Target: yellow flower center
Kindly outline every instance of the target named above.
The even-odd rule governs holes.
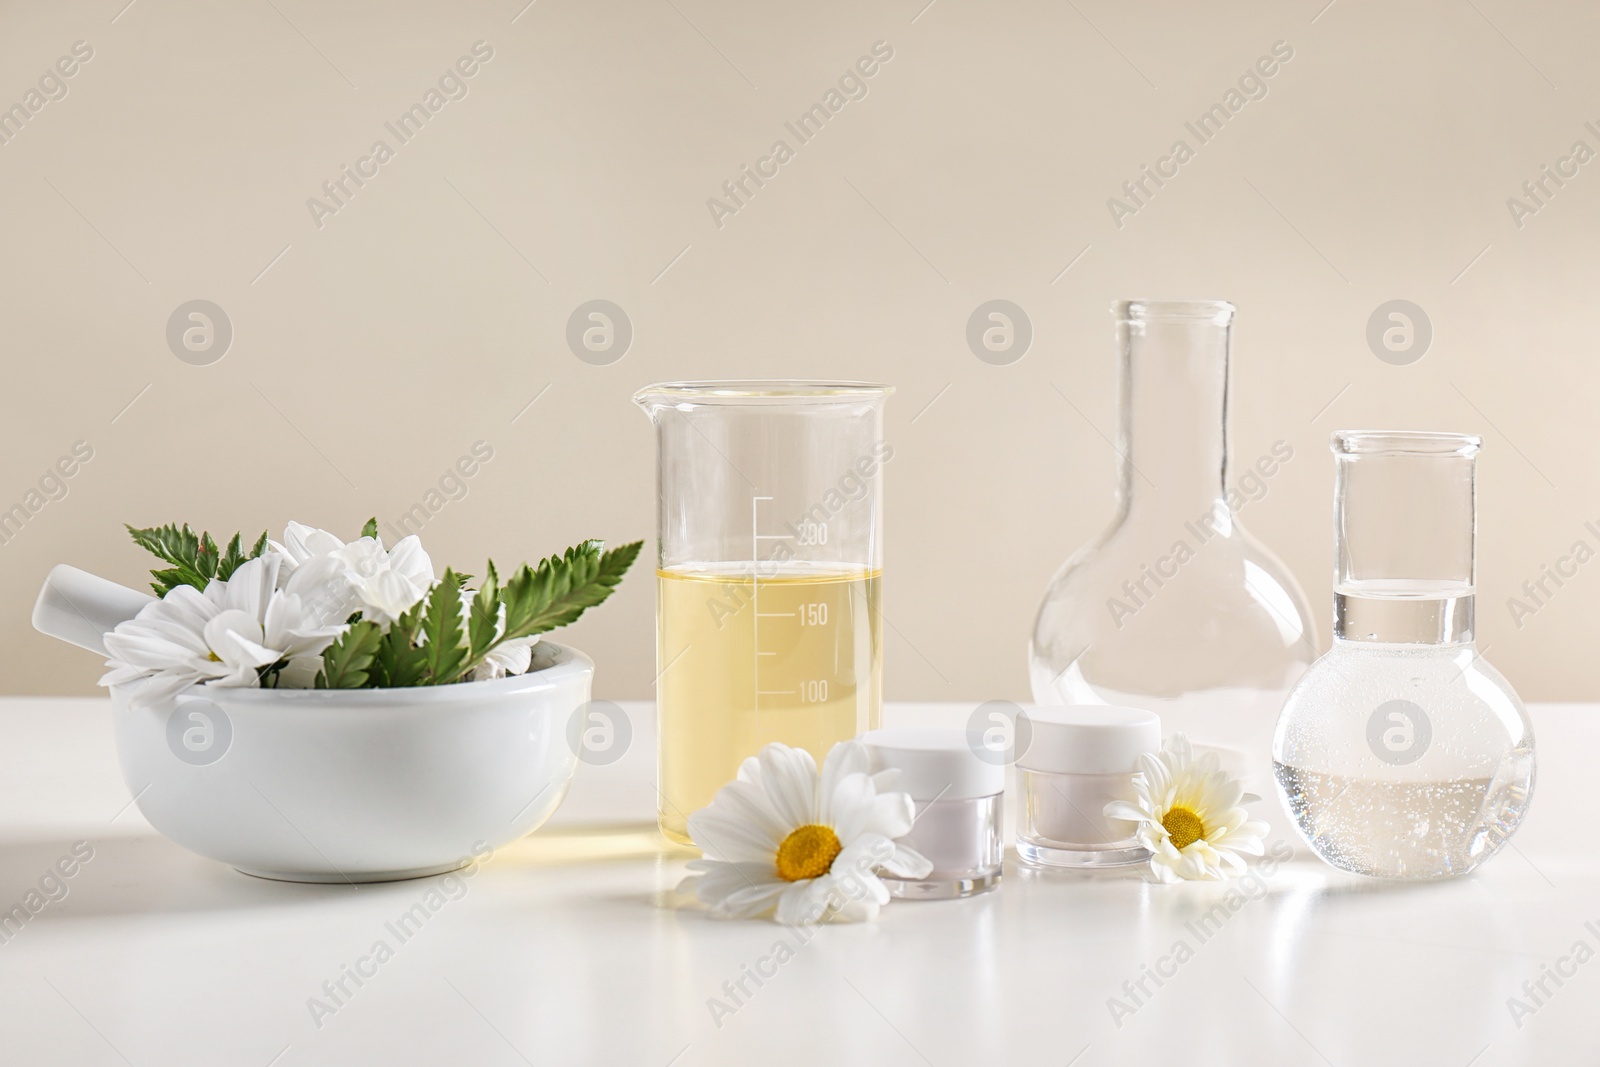
[[[222,662],[220,657],[213,651],[208,651],[208,660],[211,662]]]
[[[1198,815],[1185,807],[1173,807],[1163,817],[1162,824],[1168,833],[1172,845],[1180,851],[1192,843],[1205,837],[1204,824]]]
[[[776,871],[781,878],[791,882],[816,878],[828,872],[833,862],[842,850],[841,842],[833,829],[825,826],[810,824],[798,828],[788,834],[779,846],[775,861]]]

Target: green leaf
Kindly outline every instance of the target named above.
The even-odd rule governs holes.
[[[475,665],[496,642],[501,604],[497,572],[492,561],[488,561],[485,579],[472,602],[469,624],[469,662]]]
[[[242,552],[241,533],[236,533],[228,544],[227,549],[218,562],[216,572],[216,577],[226,580],[246,559]]]
[[[422,612],[425,602],[420,602],[396,620],[385,635],[377,651],[370,682],[371,686],[403,688],[423,684],[427,669],[425,653],[416,644],[416,638],[421,628]]]
[[[602,554],[603,541],[590,540],[540,562],[536,569],[524,564],[507,583],[502,597],[507,607],[506,628],[501,640],[530,636],[571,624],[588,608],[596,606],[609,597],[641,550],[643,542],[639,540]]]
[[[536,635],[573,622],[588,608],[606,600],[638,555],[644,542],[632,542],[608,553],[602,552],[603,542],[592,539],[540,562],[536,569],[524,564],[494,596],[485,595],[498,586],[498,576],[491,560],[485,584],[473,602],[470,625],[472,631],[469,654],[459,673],[464,676],[478,666],[489,652],[505,641]],[[505,609],[505,625],[497,635],[493,629],[502,604]]]
[[[236,534],[230,542],[226,554],[221,553],[210,533],[196,534],[186,523],[181,527],[169,524],[161,527],[144,528],[126,527],[136,544],[174,566],[150,571],[155,580],[151,586],[158,596],[164,596],[179,585],[189,585],[202,591],[213,577],[225,580],[244,562],[260,555],[266,549],[267,539],[264,531],[247,556],[242,553],[240,534]]]
[[[457,680],[467,662],[468,652],[466,631],[463,625],[461,596],[462,580],[453,569],[446,568],[444,575],[433,587],[427,598],[419,636],[430,684],[447,684]]]
[[[376,623],[365,620],[355,623],[323,651],[323,668],[314,680],[317,689],[349,689],[365,687],[368,683],[373,663],[384,635]]]
[[[372,516],[363,526],[361,532],[361,537],[371,537],[376,538],[378,535],[378,526],[376,518]]]

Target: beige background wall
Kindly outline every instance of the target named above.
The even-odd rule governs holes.
[[[0,507],[23,501],[52,463],[83,440],[94,456],[0,551],[0,690],[21,693],[91,693],[99,664],[30,630],[27,614],[44,571],[64,560],[134,584],[146,565],[118,525],[184,519],[213,529],[278,530],[289,516],[352,533],[369,514],[395,520],[481,439],[494,457],[422,531],[435,560],[469,568],[545,553],[588,535],[622,540],[652,534],[653,441],[629,393],[654,379],[725,376],[832,376],[892,381],[887,543],[888,695],[960,700],[1026,696],[1025,645],[1045,581],[1111,512],[1115,392],[1108,302],[1119,296],[1224,297],[1237,302],[1233,450],[1246,461],[1286,438],[1297,454],[1245,519],[1295,569],[1328,629],[1331,474],[1325,439],[1334,427],[1394,426],[1481,431],[1480,630],[1490,656],[1529,699],[1600,699],[1591,648],[1600,604],[1600,562],[1590,562],[1519,629],[1505,601],[1600,523],[1592,413],[1600,388],[1594,341],[1600,162],[1589,162],[1519,227],[1506,200],[1600,129],[1600,8],[1555,2],[1121,4],[915,0],[789,4],[680,0],[321,4],[300,0],[80,0],[0,8],[0,106],[10,106],[80,40],[94,52],[0,151],[0,336],[6,400],[0,420]],[[599,660],[598,696],[650,695],[653,585],[641,567],[612,602],[568,634]],[[1114,225],[1105,201],[1159,156],[1279,40],[1294,57],[1142,210]],[[980,363],[964,342],[967,316],[994,297],[1020,304],[1036,331],[1030,351],[1008,367]],[[1435,332],[1424,358],[1403,367],[1379,361],[1363,336],[1374,308],[1397,297],[1423,307]],[[564,340],[569,314],[597,297],[623,307],[635,333],[624,358],[603,367],[578,360]],[[169,315],[194,298],[220,305],[235,333],[225,357],[202,367],[176,359],[164,336]],[[784,130],[881,40],[894,54],[809,144]],[[494,54],[407,144],[385,129],[480,40]],[[720,228],[706,202],[781,137],[796,155]],[[319,228],[306,202],[382,138],[395,154]]]

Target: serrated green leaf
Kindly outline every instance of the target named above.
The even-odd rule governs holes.
[[[376,538],[378,535],[378,525],[375,516],[370,518],[363,526],[361,532],[361,537],[371,537]]]
[[[469,624],[469,663],[476,664],[497,641],[501,603],[497,572],[492,561],[487,561],[485,578],[472,602]]]
[[[264,531],[247,557],[241,551],[241,536],[236,534],[230,543],[226,554],[221,553],[210,533],[196,534],[186,523],[181,527],[169,525],[144,529],[126,526],[135,543],[173,566],[150,571],[155,580],[151,586],[158,596],[163,596],[179,585],[190,585],[203,591],[213,577],[226,580],[240,564],[265,552],[267,539]]]
[[[267,535],[264,531],[245,555],[240,552],[241,534],[236,533],[229,544],[227,553],[219,563],[215,576],[223,580],[230,578],[235,570],[244,563],[261,555],[265,551],[267,544]]]
[[[317,689],[351,689],[365,687],[371,678],[371,670],[384,635],[376,623],[364,620],[355,623],[323,651],[323,667],[314,680]]]
[[[422,684],[427,672],[426,658],[423,652],[416,644],[416,638],[420,629],[422,612],[425,602],[420,602],[393,622],[380,644],[373,666],[371,685],[378,687],[404,688]]]
[[[196,568],[208,581],[216,575],[217,569],[221,554],[216,543],[209,532],[202,532],[198,551],[195,562]]]
[[[535,635],[573,623],[584,611],[606,600],[640,553],[643,542],[637,541],[602,554],[603,541],[592,540],[568,549],[561,557],[552,556],[540,562],[536,569],[524,564],[507,583],[503,597],[508,611],[503,640]]]
[[[451,569],[446,568],[444,575],[433,587],[427,597],[419,635],[419,644],[424,657],[430,684],[446,684],[456,681],[467,661],[468,653],[466,632],[463,622],[461,606],[461,577]]]
[[[215,573],[217,577],[225,580],[248,558],[243,555],[242,538],[241,533],[236,533],[229,542],[225,551],[218,562]]]

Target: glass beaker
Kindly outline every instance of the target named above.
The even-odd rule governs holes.
[[[1267,495],[1295,450],[1281,439],[1237,467],[1229,463],[1227,417],[1230,333],[1235,307],[1223,301],[1158,302],[1124,301],[1113,304],[1120,378],[1119,476],[1116,513],[1106,531],[1071,557],[1055,575],[1039,610],[1030,646],[1030,674],[1034,701],[1042,705],[1106,704],[1147,709],[1160,715],[1164,731],[1185,733],[1196,743],[1219,748],[1233,772],[1265,774],[1273,724],[1289,689],[1316,656],[1316,634],[1305,596],[1284,564],[1242,528],[1237,515]]]
[[[633,396],[656,426],[658,449],[657,677],[659,822],[668,838],[688,844],[687,819],[735,777],[742,761],[773,741],[807,749],[820,766],[832,745],[879,726],[882,687],[881,594],[882,468],[894,455],[881,430],[888,386],[854,382],[728,381],[665,383],[647,387]]]
[[[1446,878],[1470,871],[1496,853],[1517,829],[1531,800],[1535,769],[1533,732],[1525,708],[1507,681],[1477,653],[1474,635],[1475,555],[1475,463],[1482,439],[1471,435],[1424,432],[1340,431],[1331,438],[1336,459],[1334,637],[1331,649],[1310,668],[1288,697],[1277,726],[1272,756],[1280,793],[1302,836],[1325,861],[1338,868],[1366,875],[1412,879]]]

